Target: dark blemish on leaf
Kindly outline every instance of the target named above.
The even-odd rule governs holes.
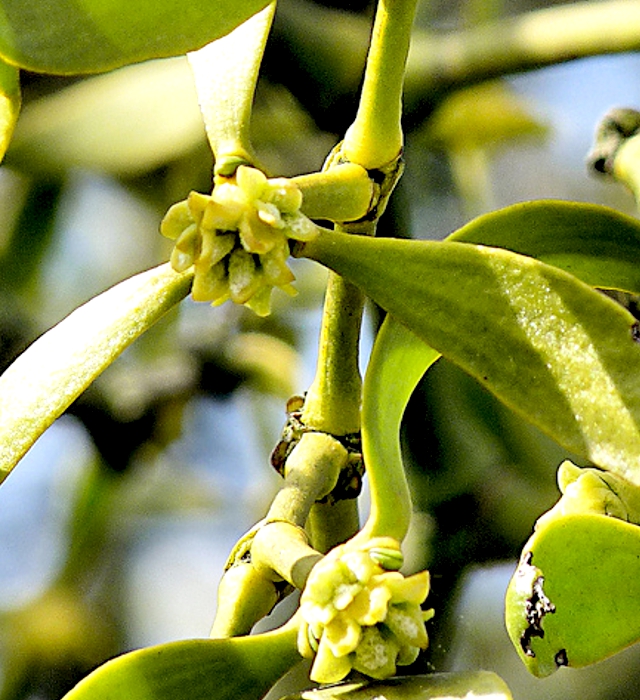
[[[640,323],[637,321],[632,324],[631,329],[631,336],[633,341],[637,343],[640,343]]]
[[[554,605],[545,594],[543,590],[544,578],[539,575],[535,580],[532,587],[532,596],[526,601],[525,610],[525,615],[528,625],[522,634],[520,640],[521,647],[525,655],[531,658],[535,658],[535,653],[531,647],[531,642],[534,637],[543,638],[545,633],[542,627],[542,622],[545,615],[555,613],[556,609]],[[531,560],[530,553],[529,554],[529,561]]]
[[[569,664],[566,649],[561,649],[555,654],[554,659],[555,663],[558,668],[564,666],[568,666]]]

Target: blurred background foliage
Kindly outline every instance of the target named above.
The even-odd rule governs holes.
[[[280,434],[287,397],[305,391],[312,378],[325,274],[310,262],[294,261],[299,298],[276,297],[273,316],[261,320],[244,309],[183,303],[120,358],[38,442],[0,491],[0,700],[57,699],[90,669],[121,650],[173,639],[206,636],[213,618],[217,582],[230,547],[263,514],[279,482],[267,459]],[[24,109],[0,175],[0,369],[4,369],[34,338],[92,296],[132,274],[166,260],[169,250],[157,227],[165,210],[192,190],[209,191],[212,164],[186,59],[154,61],[83,79],[23,74]],[[508,643],[502,620],[502,600],[508,577],[537,516],[556,501],[555,469],[567,454],[496,402],[472,380],[442,359],[423,381],[406,411],[403,438],[417,514],[407,546],[410,568],[432,569],[432,647],[418,663],[421,669],[454,670],[485,668],[502,674],[517,700],[635,699],[640,682],[636,648],[585,671],[564,670],[543,681],[529,677]],[[579,60],[435,94],[413,81],[407,120],[406,173],[381,224],[381,235],[440,239],[479,213],[519,201],[548,197],[604,203],[633,214],[632,196],[612,185],[588,177],[583,164],[597,119],[613,105],[635,106],[640,100],[640,55],[628,53]],[[373,8],[370,0],[281,0],[256,99],[253,128],[256,150],[269,175],[292,175],[317,170],[354,115]],[[448,32],[555,3],[530,0],[441,0],[421,4],[417,26]],[[379,314],[370,308],[363,340],[365,359]]]

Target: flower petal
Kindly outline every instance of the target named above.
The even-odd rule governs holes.
[[[430,589],[430,579],[428,571],[423,571],[419,573],[408,577],[399,577],[391,575],[395,572],[387,574],[389,577],[386,584],[391,592],[392,596],[392,603],[401,603],[405,602],[419,605],[426,599]]]
[[[352,665],[351,655],[347,655],[338,657],[334,656],[324,638],[320,640],[319,648],[310,672],[310,679],[319,683],[334,683],[340,681],[351,671]]]
[[[372,589],[368,587],[364,589],[354,598],[353,602],[347,611],[359,624],[366,626],[372,626],[385,619],[388,605],[391,595],[388,589],[382,585]]]
[[[322,637],[329,646],[333,654],[338,657],[348,654],[356,649],[361,637],[361,628],[356,622],[347,615],[342,614],[335,617],[330,624],[326,626]]]

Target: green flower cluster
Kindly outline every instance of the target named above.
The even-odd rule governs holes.
[[[291,284],[296,279],[286,263],[290,253],[289,239],[309,241],[319,234],[314,223],[301,213],[302,195],[296,184],[284,178],[269,179],[258,169],[240,165],[233,177],[217,177],[211,195],[191,192],[188,199],[171,206],[161,224],[161,234],[176,241],[171,257],[171,265],[178,273],[194,266],[193,299],[218,305],[228,300],[248,306],[260,316],[269,315],[272,288],[277,287],[294,296],[295,291]]]
[[[341,681],[353,669],[379,680],[395,675],[396,665],[407,665],[416,660],[419,650],[427,647],[429,641],[424,623],[433,616],[433,610],[423,611],[420,606],[429,593],[429,574],[425,571],[407,578],[396,570],[403,562],[398,542],[390,538],[374,538],[358,550],[347,544],[334,549],[312,569],[301,597],[300,612],[303,621],[298,632],[298,650],[307,658],[315,657],[310,676],[312,680],[322,683]]]

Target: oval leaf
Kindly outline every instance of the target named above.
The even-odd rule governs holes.
[[[364,379],[362,414],[362,448],[370,485],[371,501],[370,515],[365,529],[373,536],[381,535],[395,537],[401,541],[405,536],[411,511],[411,499],[405,476],[400,443],[400,428],[405,409],[413,391],[426,370],[437,360],[440,355],[406,327],[391,316],[387,316],[377,335]]]
[[[175,642],[151,647],[125,654],[106,663],[89,675],[65,696],[64,700],[182,700],[259,700],[278,679],[300,660],[296,645],[297,625],[261,635],[228,639],[206,639]]]
[[[526,546],[518,568],[509,585],[506,598],[506,621],[509,634],[515,647],[528,669],[536,676],[547,676],[561,666],[581,667],[601,660],[640,640],[640,527],[606,515],[574,514],[541,521]]]
[[[182,55],[226,34],[265,6],[269,0],[139,0],[135,2],[124,0],[84,0],[80,3],[69,0],[51,0],[44,2],[29,0],[1,0],[0,5],[0,54],[8,63],[37,72],[67,74],[98,72],[153,58]]]
[[[637,326],[632,316],[618,305],[565,272],[535,260],[505,250],[453,242],[416,241],[366,238],[328,231],[306,245],[302,254],[327,266],[361,287],[363,291],[435,349],[477,378],[500,399],[574,453],[584,455],[603,468],[615,471],[635,484],[640,484],[640,347],[637,341]]]
[[[176,274],[167,263],[126,280],[83,305],[33,343],[0,377],[0,482],[4,479],[35,441],[53,422],[116,357],[165,313],[189,293],[192,274]]]
[[[592,286],[640,293],[640,221],[603,206],[565,201],[542,200],[517,204],[479,217],[449,236],[447,240],[480,244],[507,249],[530,256],[567,271]]]
[[[511,700],[512,696],[505,682],[494,673],[486,671],[455,673],[437,673],[407,677],[390,678],[384,681],[373,681],[357,683],[340,683],[327,688],[305,691],[295,696],[290,696],[282,700],[380,700],[468,700]]]
[[[215,174],[232,175],[239,163],[252,163],[250,139],[251,114],[255,89],[264,50],[275,11],[275,1],[224,37],[211,43],[199,50],[188,55],[194,78],[206,131],[216,161]]]

